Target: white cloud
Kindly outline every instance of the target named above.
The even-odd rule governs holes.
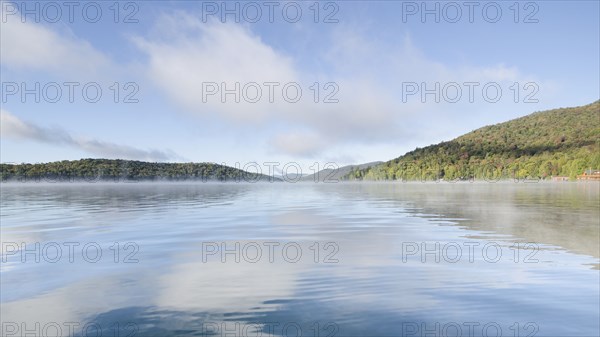
[[[220,95],[207,96],[204,102],[202,95],[203,83],[213,82],[219,84],[225,81],[228,89],[234,88],[237,81],[242,86],[253,81],[259,84],[265,96],[268,88],[263,86],[263,82],[274,82],[285,83],[297,81],[298,77],[295,73],[291,58],[280,54],[247,29],[239,25],[216,23],[203,24],[198,19],[182,13],[171,16],[163,16],[157,24],[161,27],[162,35],[156,40],[133,38],[136,45],[149,56],[148,71],[155,83],[177,102],[189,109],[200,112],[218,111],[221,115],[234,121],[248,122],[254,120],[261,120],[273,112],[273,106],[268,103],[234,103],[232,96],[228,96],[226,103],[222,103]]]
[[[0,37],[2,41],[1,57],[2,65],[15,69],[53,72],[62,75],[81,75],[102,74],[110,64],[109,59],[101,52],[97,50],[87,41],[76,36],[67,27],[46,25],[32,22],[33,20],[22,22],[21,16],[18,12],[16,15],[6,15],[6,19],[1,22]],[[4,10],[4,5],[0,10]],[[58,31],[57,27],[62,29]],[[0,14],[4,18],[4,14]]]
[[[38,126],[32,123],[23,121],[17,117],[4,110],[0,110],[0,134],[1,138],[6,138],[35,141],[44,143],[60,145],[65,145],[80,149],[88,153],[106,158],[112,158],[154,161],[165,161],[173,159],[180,159],[181,157],[172,151],[164,151],[153,149],[144,150],[129,146],[106,142],[94,139],[90,139],[78,137],[73,137],[65,130],[58,128],[46,128]]]
[[[288,155],[314,157],[322,154],[329,155],[343,147],[371,144],[397,144],[432,139],[431,134],[448,135],[453,128],[465,128],[458,121],[469,120],[469,114],[479,113],[489,105],[479,96],[479,104],[469,103],[465,97],[459,104],[451,105],[432,102],[422,103],[419,94],[409,103],[402,102],[402,82],[427,82],[430,88],[437,82],[480,82],[499,81],[508,92],[509,82],[525,79],[517,68],[504,65],[468,66],[458,67],[428,58],[406,35],[396,44],[373,39],[368,27],[338,24],[329,33],[330,42],[325,48],[296,55],[289,55],[269,45],[248,27],[229,23],[213,22],[204,23],[185,12],[163,16],[157,23],[155,32],[149,36],[133,38],[135,43],[148,57],[147,72],[157,86],[167,93],[175,103],[196,114],[215,116],[229,122],[232,128],[252,130],[274,150]],[[257,103],[244,102],[243,96],[237,104],[230,94],[223,103],[219,95],[202,97],[203,82],[226,83],[229,89],[238,81],[243,85],[252,82],[272,82],[299,82],[303,91],[302,99],[296,104],[285,103],[276,90],[275,102],[269,102],[265,97],[267,89],[263,88],[263,98]],[[313,92],[309,87],[318,80],[321,86],[320,99],[332,91],[323,89],[325,82],[335,82],[339,89],[335,97],[340,102],[328,104],[313,102]],[[324,72],[301,68],[302,58],[311,57],[322,61]]]
[[[262,131],[269,132],[274,125],[282,125],[291,130],[291,134],[284,135],[277,130],[268,142],[272,149],[291,155],[316,155],[336,143],[358,137],[373,140],[381,140],[395,130],[390,120],[393,113],[391,98],[378,88],[372,80],[349,78],[328,79],[327,75],[315,74],[298,69],[294,58],[269,46],[249,29],[240,25],[224,24],[217,21],[205,23],[187,14],[164,15],[156,25],[162,29],[152,37],[134,37],[135,44],[150,57],[147,65],[149,77],[178,104],[192,112],[219,116],[241,128],[255,128],[258,134]],[[225,83],[229,89],[239,82],[241,87],[250,82],[259,83],[263,95],[259,102],[251,103],[241,98],[238,104],[230,94],[223,102],[219,94],[202,98],[202,88],[205,82]],[[291,82],[298,83],[302,91],[302,99],[297,103],[286,102],[282,92],[283,85]],[[333,98],[340,99],[339,103],[322,104],[326,95],[335,91],[334,87],[324,88],[325,83],[337,80],[339,90]],[[317,78],[325,78],[320,84],[319,103],[314,103],[314,91],[310,88]],[[274,88],[273,102],[269,100],[269,88],[263,82],[276,82],[282,84]],[[290,96],[296,93],[291,88]],[[311,131],[306,134],[302,129]]]

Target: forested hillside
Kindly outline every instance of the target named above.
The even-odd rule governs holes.
[[[268,180],[268,176],[251,173],[227,166],[209,163],[154,163],[137,161],[98,159],[83,159],[75,161],[63,161],[39,164],[0,164],[0,180],[5,181],[9,180],[32,181],[65,181],[76,180],[99,181],[140,180],[147,180],[151,181],[164,180],[170,181],[187,180],[247,181]]]
[[[463,179],[536,178],[547,179],[554,176],[565,176],[573,179],[587,169],[600,169],[600,101],[585,106],[570,108],[564,108],[534,113],[530,115],[495,125],[483,127],[447,142],[416,149],[398,158],[364,170],[355,170],[343,178],[351,180],[397,180],[426,180],[443,179],[448,180]]]

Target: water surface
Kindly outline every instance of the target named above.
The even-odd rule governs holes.
[[[520,184],[506,183],[282,184],[195,183],[191,184],[3,184],[1,198],[2,247],[1,286],[2,336],[24,327],[53,335],[57,325],[63,335],[92,336],[100,329],[103,336],[227,336],[422,336],[429,335],[466,336],[600,336],[600,297],[599,262],[600,196],[598,183]]]

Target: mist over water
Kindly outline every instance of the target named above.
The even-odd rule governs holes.
[[[86,336],[101,328],[102,335],[173,336],[237,335],[247,336],[424,336],[429,331],[437,336],[600,336],[600,208],[600,185],[596,183],[547,183],[529,184],[504,182],[500,183],[357,183],[351,184],[287,183],[67,184],[1,184],[2,259],[1,276],[2,335],[7,335],[15,325],[42,329],[56,322],[64,335]],[[69,322],[77,323],[70,332]]]

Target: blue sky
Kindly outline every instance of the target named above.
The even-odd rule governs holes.
[[[64,2],[28,2],[26,10],[21,2],[2,1],[1,35],[2,135],[0,162],[39,162],[85,158],[119,158],[155,161],[184,161],[237,163],[298,162],[305,168],[316,162],[334,162],[340,165],[392,159],[410,150],[453,138],[479,127],[551,108],[584,105],[599,99],[600,14],[599,1],[475,2],[470,23],[468,2],[426,2],[426,9],[439,8],[439,23],[433,13],[421,18],[421,2],[381,1],[319,1],[317,23],[315,2],[226,2],[229,9],[239,6],[240,23],[232,13],[221,20],[222,2],[178,1],[120,2],[117,16],[113,2],[81,2],[71,17]],[[81,89],[85,85],[102,88],[102,95],[95,104],[86,101]],[[240,102],[231,94],[221,97],[221,83],[231,90],[239,82]],[[32,90],[39,83],[40,103],[32,93],[21,98],[22,85]],[[421,97],[422,89],[435,89],[438,82],[439,104],[434,93]],[[75,82],[73,102],[69,102],[67,82]],[[125,103],[125,96],[134,92],[136,102]],[[303,91],[295,103],[293,94],[298,87]],[[115,81],[119,88],[119,99],[114,103]],[[260,7],[263,15],[254,20],[255,8]],[[55,100],[55,83],[63,94]],[[269,5],[274,7],[273,22],[269,19]],[[92,24],[97,6],[103,11]],[[303,13],[291,22],[298,7]],[[60,19],[56,20],[56,7],[61,9]],[[315,103],[316,82],[320,95]],[[496,87],[503,93],[494,98]],[[473,87],[472,102],[467,96]],[[271,87],[273,102],[267,97]],[[255,95],[258,86],[263,96]],[[458,86],[463,96],[456,96]],[[457,17],[457,6],[463,14]]]

